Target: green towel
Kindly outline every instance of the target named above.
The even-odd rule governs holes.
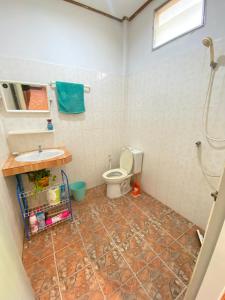
[[[85,112],[84,97],[84,86],[83,84],[79,84],[63,82],[58,82],[57,80],[56,85],[56,91],[58,102],[58,106],[59,112],[67,114],[77,114]]]

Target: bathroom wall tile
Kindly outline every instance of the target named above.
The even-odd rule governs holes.
[[[10,130],[15,130],[19,121],[20,129],[46,129],[46,118],[51,117],[56,130],[54,134],[44,135],[37,135],[18,137],[13,137],[9,139],[9,152],[16,151],[22,152],[36,149],[40,143],[45,148],[61,146],[66,146],[73,155],[73,162],[67,165],[66,168],[70,181],[74,180],[75,173],[77,180],[85,180],[89,188],[103,183],[102,174],[108,167],[108,155],[111,154],[113,162],[118,165],[118,155],[121,148],[125,143],[120,137],[124,122],[123,118],[124,110],[123,91],[122,76],[91,70],[85,70],[45,63],[18,59],[9,59],[0,57],[1,77],[13,80],[33,82],[40,82],[49,83],[53,81],[59,80],[84,83],[91,86],[91,92],[85,95],[85,99],[86,113],[78,115],[64,115],[59,113],[57,107],[57,103],[54,89],[50,89],[52,101],[51,112],[48,114],[34,114],[30,115],[20,114],[7,114],[1,104],[0,111],[3,121],[6,133]]]
[[[148,294],[151,299],[176,299],[181,292],[183,290],[184,286],[180,280],[161,262],[159,258],[157,258],[137,274],[138,277]]]
[[[202,140],[203,164],[206,169],[220,174],[224,165],[225,150],[218,151],[210,147],[202,133],[202,115],[210,72],[207,59],[205,59],[206,52],[201,46],[196,44],[178,53],[169,53],[170,57],[156,57],[158,53],[154,53],[154,57],[149,57],[148,61],[144,60],[146,64],[140,67],[138,71],[131,70],[127,77],[128,93],[126,104],[126,120],[125,139],[127,144],[134,145],[144,150],[144,161],[141,181],[143,189],[154,197],[175,210],[201,227],[205,228],[211,207],[210,190],[202,174],[197,157],[195,141]],[[216,74],[212,95],[212,100],[209,117],[209,131],[211,135],[224,137],[224,123],[223,112],[225,107],[223,83],[224,79],[223,67]],[[215,42],[218,53],[224,51],[224,39]],[[218,179],[215,183],[217,188]]]

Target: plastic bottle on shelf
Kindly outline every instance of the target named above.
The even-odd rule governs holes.
[[[57,187],[53,187],[48,190],[47,193],[47,198],[49,205],[56,205],[60,203],[60,189],[57,185]]]
[[[44,229],[46,225],[45,224],[45,215],[43,211],[39,210],[36,214],[37,219],[38,223],[38,229],[40,230]]]
[[[37,233],[38,231],[38,221],[36,216],[34,212],[32,211],[29,217],[29,220],[31,233]]]
[[[60,185],[60,197],[61,201],[65,201],[66,199],[66,189],[65,184],[61,184],[63,185]]]

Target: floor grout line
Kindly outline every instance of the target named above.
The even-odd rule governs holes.
[[[99,199],[103,197],[108,200],[103,202],[98,201],[91,203],[86,211],[82,213],[82,208],[80,216],[77,212],[75,207],[73,207],[74,213],[73,212],[74,217],[73,222],[75,225],[79,236],[79,240],[82,244],[88,259],[88,264],[78,271],[73,274],[73,275],[78,272],[89,266],[91,267],[94,277],[101,292],[104,298],[105,299],[112,296],[119,291],[122,286],[128,282],[133,278],[135,278],[148,297],[149,295],[147,291],[142,283],[139,279],[137,275],[145,268],[151,264],[155,259],[159,259],[166,268],[182,283],[183,289],[175,299],[175,300],[179,298],[184,292],[188,285],[184,283],[178,276],[163,259],[161,256],[164,251],[174,243],[177,243],[180,247],[186,251],[196,260],[196,256],[191,253],[185,246],[181,244],[178,240],[194,227],[196,225],[192,223],[193,225],[184,232],[175,238],[161,225],[156,224],[157,220],[160,222],[156,216],[152,214],[150,216],[140,207],[127,195],[123,195],[122,198],[129,201],[133,207],[137,208],[143,215],[150,219],[152,218],[152,224],[154,227],[154,219],[156,220],[155,225],[170,237],[172,238],[172,242],[167,245],[166,248],[158,253],[152,248],[150,243],[145,238],[145,233],[143,239],[154,254],[155,256],[143,267],[137,272],[134,272],[130,264],[126,259],[122,250],[127,251],[124,247],[126,241],[129,241],[136,236],[138,236],[142,239],[142,235],[143,229],[140,230],[140,232],[134,227],[128,217],[119,210],[124,207],[119,205],[118,206],[117,202],[102,196]],[[116,249],[126,263],[130,270],[131,271],[131,275],[128,280],[121,284],[120,287],[116,288],[114,292],[108,296],[105,295],[94,267],[94,263],[114,249]],[[97,257],[96,260],[91,259],[88,253],[86,245],[84,241],[83,235],[80,230],[79,225],[77,222],[80,219],[89,214],[94,215],[98,220],[106,232],[107,236],[109,240],[109,249],[103,254]],[[121,241],[118,245],[114,240],[114,236],[111,232],[100,217],[105,210],[101,211],[101,209],[98,210],[98,203],[100,203],[100,209],[102,204],[108,206],[113,210],[117,209],[116,213],[123,219],[130,228],[132,233],[130,237],[126,237],[125,242]],[[57,250],[55,248],[53,240],[53,232],[49,231],[52,244],[53,254],[51,254],[38,260],[36,263],[41,261],[53,255],[57,278],[57,283],[53,286],[56,287],[58,285],[60,295],[60,299],[63,300],[63,298],[60,286],[60,282],[56,259],[56,256],[58,252],[63,250],[73,243],[70,243],[61,249]],[[85,224],[88,228],[90,224]],[[174,211],[173,209],[170,213]],[[120,230],[117,232],[120,233]]]
[[[93,266],[91,262],[90,261],[90,265],[92,269],[95,279],[96,280],[102,294],[104,298],[105,300],[106,298],[102,289],[101,285],[100,285],[96,274]],[[79,234],[84,248],[87,256],[89,260],[88,250],[87,252],[86,246],[83,239],[82,235],[76,222],[75,224]]]
[[[191,222],[192,224],[193,225],[181,234],[177,237],[179,238],[175,238],[163,227],[163,225],[161,229],[167,233],[174,241],[178,242],[181,247],[182,245],[182,248],[185,248],[188,252],[189,254],[188,248],[187,250],[186,247],[179,243],[178,240],[183,236],[196,225]],[[134,204],[132,201],[132,204],[142,213],[147,217],[150,218],[152,217],[150,216],[146,213],[138,206],[137,206],[135,202]],[[131,200],[128,196],[124,196],[127,198],[125,199]],[[192,254],[190,253],[195,259],[196,257]],[[157,219],[159,219],[153,215],[152,216]]]
[[[153,252],[156,256],[140,270],[136,273],[134,272],[132,268],[123,255],[118,245],[114,242],[110,233],[106,227],[102,220],[99,216],[99,214],[96,214],[98,219],[101,223],[106,231],[108,235],[108,236],[112,241],[122,257],[129,267],[134,277],[136,278],[140,285],[148,296],[148,294],[146,290],[137,276],[138,272],[139,273],[156,259],[158,258],[169,270],[181,283],[184,287],[181,292],[177,297],[179,297],[187,286],[177,275],[161,257],[161,255],[164,251],[164,250],[159,253],[158,253],[151,247],[149,243],[145,240],[148,245]],[[175,239],[169,232],[162,227],[161,229],[167,233],[173,240],[167,247],[171,245],[176,242],[193,227],[196,225],[194,224]],[[150,218],[150,216],[143,211],[136,204],[132,202],[132,206],[133,205],[142,213],[147,217]],[[119,211],[120,216],[121,216],[131,228],[130,223],[124,215]],[[130,237],[126,239],[129,240],[134,237],[134,236],[139,234],[140,233],[136,232]],[[125,199],[130,200],[132,200],[126,196],[124,196]],[[124,284],[130,280],[132,278],[129,278]],[[113,292],[116,293],[119,289],[119,288]],[[187,250],[183,245],[182,248],[183,249]],[[151,216],[155,217],[156,219],[158,218],[153,215]],[[106,252],[108,253],[110,250]],[[105,252],[105,254],[103,256],[107,254]]]
[[[184,292],[187,288],[187,285],[181,292],[175,299],[175,300],[179,300],[179,298]]]
[[[128,266],[131,271],[132,274],[136,279],[146,294],[148,297],[149,295],[139,279],[136,275],[136,274],[133,270],[132,268],[123,255],[121,251],[114,241],[115,246],[122,257]],[[125,284],[130,281],[132,277],[130,277],[125,283],[121,284],[121,286],[116,290],[112,293],[112,295],[116,293],[118,290],[119,292],[120,287]],[[107,229],[103,222],[100,219],[100,221],[105,229],[108,235],[110,235],[110,234]]]
[[[55,249],[53,239],[52,232],[50,232],[51,236],[52,243],[53,247],[53,253],[55,266],[57,278],[58,285],[60,297],[61,300],[63,300],[61,290],[59,277],[57,265],[56,260]]]

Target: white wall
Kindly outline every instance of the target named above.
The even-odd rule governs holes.
[[[119,73],[122,67],[122,24],[84,9],[63,1],[53,0],[37,1],[39,0],[7,0],[9,1],[0,0],[0,32],[1,40],[0,55],[4,56],[43,61],[70,66]]]
[[[224,265],[225,257],[225,223],[224,223],[216,245],[210,262],[207,271],[203,280],[197,296],[196,299],[197,300],[212,299],[219,300],[221,299],[225,289],[224,275],[225,271],[225,263]]]
[[[54,90],[52,96],[53,101],[50,114],[14,114],[5,112],[2,101],[0,101],[0,135],[1,144],[0,161],[1,167],[10,152],[15,150],[24,151],[37,148],[40,143],[45,147],[59,146],[64,145],[73,154],[73,162],[65,166],[71,181],[78,180],[85,180],[90,188],[102,183],[102,173],[108,168],[108,154],[112,155],[114,166],[118,161],[119,152],[122,145],[120,133],[124,118],[123,86],[122,73],[123,69],[122,58],[122,24],[67,3],[63,1],[51,0],[40,1],[36,0],[6,1],[0,0],[0,33],[2,42],[0,48],[0,80],[11,80],[48,83],[58,80],[84,83],[91,86],[91,94],[85,94],[86,113],[79,115],[64,115],[58,113]],[[6,293],[5,299],[15,299],[15,291],[18,299],[33,299],[26,281],[20,257],[22,251],[23,235],[18,206],[16,201],[15,178],[6,179],[0,176],[0,202],[1,212],[6,217],[1,219],[1,257],[0,277],[7,276],[9,281],[1,279],[0,285],[4,285],[4,291],[1,287],[1,294]],[[7,146],[7,131],[18,129],[46,129],[46,120],[51,116],[56,132],[51,135],[24,136],[8,140]],[[6,240],[10,231],[14,242]]]
[[[1,294],[0,298],[10,300],[18,299],[23,300],[29,300],[33,299],[32,290],[28,281],[22,264],[21,257],[23,237],[23,231],[18,205],[16,200],[15,187],[15,183],[13,178],[5,180],[4,179],[2,174],[0,174],[0,244],[0,288]],[[0,121],[0,138],[1,142],[0,161],[0,167],[8,156],[8,151],[1,119]]]
[[[10,148],[10,151],[17,151],[21,152],[36,149],[40,143],[43,147],[64,146],[73,154],[73,162],[67,165],[67,170],[71,181],[78,180],[85,180],[90,188],[102,183],[102,174],[108,167],[108,155],[112,154],[113,164],[114,166],[118,161],[119,152],[122,146],[122,142],[120,134],[124,118],[122,113],[124,113],[122,81],[121,76],[99,71],[90,71],[66,66],[37,62],[26,60],[0,58],[0,78],[16,80],[47,83],[51,81],[59,80],[71,82],[81,82],[90,86],[91,90],[90,94],[85,94],[85,99],[86,113],[78,115],[66,115],[58,113],[57,105],[54,90],[51,90],[51,97],[53,101],[51,109],[51,114],[24,114],[6,113],[2,104],[0,113],[6,134],[9,130],[22,129],[45,129],[47,124],[46,119],[51,117],[56,131],[52,134],[45,135],[19,136],[8,139]]]
[[[196,149],[194,143],[200,139],[203,143],[203,159],[206,167],[216,173],[222,172],[225,158],[225,150],[215,151],[207,145],[201,131],[201,124],[203,108],[209,75],[209,51],[200,44],[203,37],[209,35],[215,39],[215,48],[217,56],[225,53],[225,35],[224,16],[225,2],[221,0],[216,2],[212,0],[207,1],[207,11],[206,26],[172,42],[152,52],[152,34],[153,12],[163,1],[155,0],[136,18],[129,24],[128,51],[128,99],[126,104],[127,110],[127,143],[142,148],[145,153],[142,181],[144,190],[168,205],[195,223],[204,228],[206,224],[212,201],[210,194],[211,190],[207,185],[201,173],[196,156]],[[224,87],[225,69],[221,67],[217,72],[213,94],[213,102],[211,108],[209,128],[212,135],[225,137],[225,129],[224,116],[225,102]]]

